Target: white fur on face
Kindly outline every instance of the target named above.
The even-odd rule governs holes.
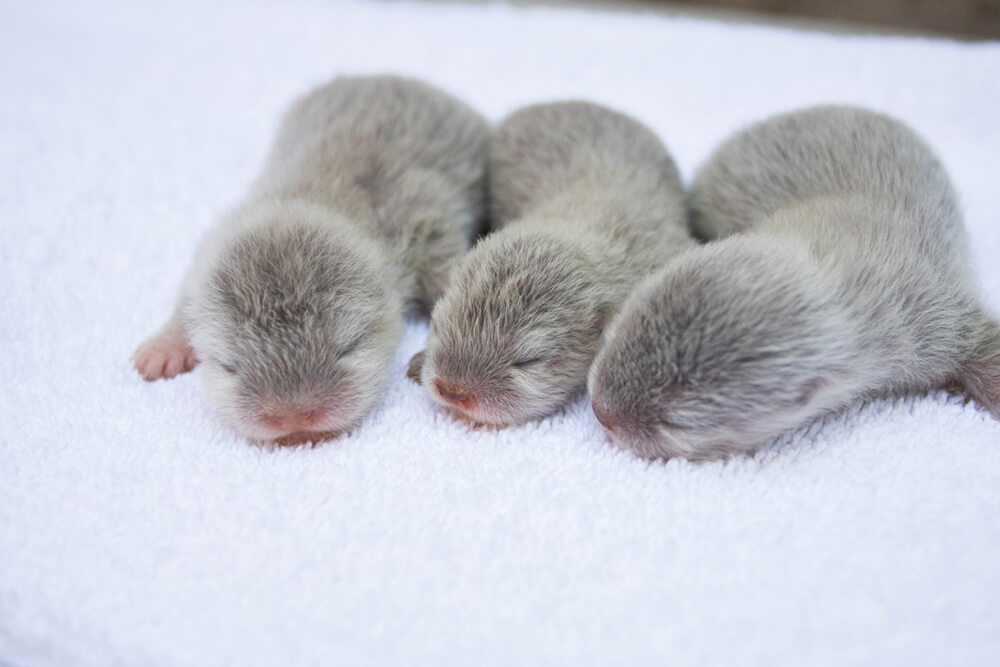
[[[376,343],[359,347],[348,357],[337,360],[337,373],[326,373],[327,378],[333,376],[337,380],[316,380],[306,383],[297,391],[280,394],[261,395],[259,385],[254,381],[229,372],[213,361],[204,364],[203,377],[208,400],[224,423],[249,439],[260,441],[271,441],[290,435],[287,431],[270,426],[260,418],[272,411],[294,406],[322,410],[323,419],[310,426],[309,431],[317,434],[338,435],[355,427],[369,411],[377,399],[388,377],[388,364],[391,357],[382,353],[383,343]]]
[[[544,237],[502,232],[483,241],[467,256],[453,278],[452,287],[434,309],[422,375],[424,385],[433,400],[475,422],[503,426],[523,423],[550,414],[583,389],[588,364],[597,346],[600,331],[594,327],[587,266],[576,249],[562,241]],[[435,390],[436,379],[461,388],[475,397],[473,406],[459,407],[441,398]]]
[[[288,410],[323,416],[307,428],[311,432],[339,433],[355,426],[371,408],[387,380],[390,357],[401,332],[402,307],[392,285],[393,274],[380,269],[384,261],[375,246],[331,233],[347,225],[316,207],[285,205],[245,211],[235,233],[218,244],[214,255],[192,279],[185,315],[193,346],[205,364],[205,385],[209,399],[225,423],[247,437],[266,441],[289,434],[268,423],[267,415]]]

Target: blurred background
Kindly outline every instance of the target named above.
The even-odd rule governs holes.
[[[835,32],[862,32],[936,35],[968,40],[1000,39],[1000,0],[673,0],[667,1],[641,0],[512,0],[510,4],[590,7],[684,14],[724,20],[778,24]],[[474,4],[478,0],[463,0]]]

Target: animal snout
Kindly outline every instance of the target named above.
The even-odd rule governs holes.
[[[621,425],[622,421],[621,416],[617,414],[605,405],[595,401],[592,404],[592,409],[597,419],[606,430],[613,432],[616,427]]]
[[[444,400],[454,405],[466,408],[475,403],[475,398],[470,392],[458,386],[443,380],[435,379],[433,384],[436,392]]]
[[[321,408],[302,409],[298,408],[289,408],[267,412],[261,416],[262,423],[271,428],[288,433],[311,430],[323,421],[326,412]]]

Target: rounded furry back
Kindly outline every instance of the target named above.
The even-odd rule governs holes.
[[[900,122],[871,111],[847,107],[820,107],[778,116],[748,128],[724,143],[694,179],[689,198],[694,231],[711,243],[684,254],[638,288],[625,304],[591,370],[590,385],[595,413],[619,443],[648,456],[710,458],[753,449],[765,441],[861,398],[889,393],[922,392],[957,382],[994,414],[1000,414],[997,325],[981,308],[968,266],[967,241],[953,188],[939,160],[920,138]]]

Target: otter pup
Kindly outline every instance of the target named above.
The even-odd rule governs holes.
[[[911,129],[884,115],[850,107],[821,107],[777,116],[746,129],[724,143],[698,174],[689,195],[694,233],[713,242],[683,255],[640,285],[625,303],[589,373],[593,411],[618,444],[646,457],[714,458],[749,451],[783,433],[860,399],[889,394],[924,392],[956,382],[995,416],[1000,416],[1000,326],[981,306],[969,267],[966,237],[957,200],[946,172],[929,147]]]
[[[492,218],[499,231],[479,242],[454,272],[450,288],[434,308],[426,350],[414,358],[408,375],[421,380],[433,400],[468,421],[499,426],[518,424],[549,415],[585,389],[586,373],[599,344],[603,329],[635,283],[694,242],[687,230],[682,187],[674,162],[654,132],[621,113],[588,102],[562,102],[528,107],[512,114],[495,130],[491,143],[490,172]]]
[[[467,250],[484,214],[489,128],[484,118],[462,103],[425,83],[393,76],[340,77],[297,100],[284,116],[268,160],[245,200],[207,234],[183,283],[176,311],[160,331],[136,349],[134,367],[148,380],[172,377],[202,363],[208,397],[225,423],[251,439],[284,443],[320,439],[344,431],[359,422],[373,405],[388,376],[388,364],[401,334],[405,308],[430,305],[442,294],[451,268]]]

